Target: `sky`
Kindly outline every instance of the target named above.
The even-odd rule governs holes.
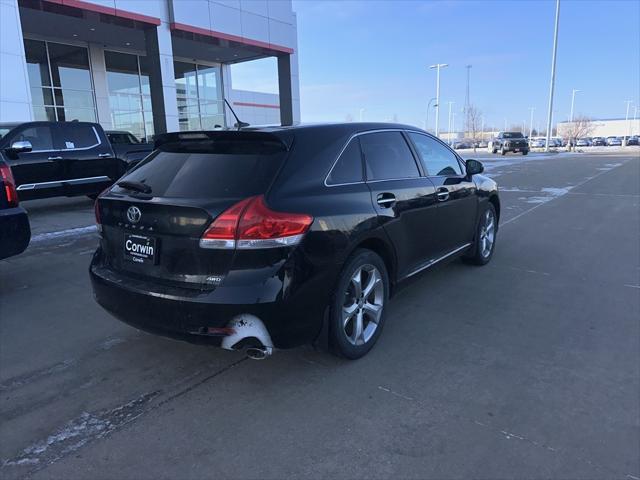
[[[457,123],[461,122],[466,90],[466,65],[470,65],[470,102],[483,113],[485,125],[499,128],[530,123],[530,107],[535,107],[533,126],[544,126],[547,116],[555,8],[555,1],[465,1],[293,0],[293,7],[298,19],[298,47],[302,122],[360,120],[371,121],[395,121],[425,127],[428,101],[436,95],[436,73],[427,66],[437,63],[448,63],[448,67],[441,70],[440,113],[440,131],[447,131],[448,102],[452,101]],[[596,118],[625,118],[627,100],[632,100],[630,117],[640,102],[640,3],[636,0],[609,1],[561,0],[554,105],[554,122],[568,120],[573,89],[580,89],[575,98],[575,114]],[[244,87],[277,92],[277,76],[273,59],[243,66]],[[434,129],[435,113],[430,108],[427,128]]]

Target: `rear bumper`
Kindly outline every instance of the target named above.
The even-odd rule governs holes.
[[[228,287],[220,286],[208,291],[167,286],[114,271],[100,263],[100,250],[98,250],[89,269],[95,299],[102,307],[118,319],[140,330],[192,343],[221,346],[225,335],[216,330],[228,327],[232,322],[245,315],[255,316],[264,324],[275,348],[289,348],[312,342],[321,330],[329,295],[325,277],[317,276],[295,287],[295,292],[291,294],[291,279],[287,278],[276,286],[277,278],[271,277],[259,285],[252,287],[252,303],[247,302],[247,287]],[[274,295],[274,288],[280,290]]]
[[[30,241],[31,235],[29,220],[26,211],[21,207],[0,210],[0,259],[7,258],[22,253],[27,247]]]

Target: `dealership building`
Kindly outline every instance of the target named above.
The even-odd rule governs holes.
[[[640,135],[640,119],[634,118],[619,118],[617,119],[595,119],[591,121],[590,131],[588,136],[593,137],[603,137],[616,136],[621,137],[625,136]],[[574,131],[574,127],[572,122],[558,122],[557,127],[558,135],[563,136],[568,136],[570,132]]]
[[[62,121],[97,121],[106,129],[127,130],[144,139],[155,133],[233,127],[235,120],[225,101],[230,103],[240,119],[253,125],[268,124],[292,124],[300,120],[296,17],[290,0],[0,0],[0,122],[41,120]],[[273,72],[272,93],[233,89],[233,73],[238,64],[267,58]]]

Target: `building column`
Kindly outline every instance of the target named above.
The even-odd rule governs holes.
[[[111,110],[109,100],[109,94],[107,82],[107,76],[104,52],[104,49],[101,44],[89,43],[89,53],[96,104],[97,120],[105,130],[114,128],[111,116]]]
[[[287,54],[277,56],[278,68],[279,98],[280,110],[280,117],[281,125],[293,125],[293,108],[292,87],[291,64],[291,56]]]
[[[0,0],[0,30],[2,34],[2,40],[0,44],[0,121],[33,121],[33,113],[32,104],[23,39],[23,35],[19,15],[18,0]]]
[[[159,26],[145,30],[145,36],[147,57],[150,70],[150,85],[153,114],[154,128],[155,133],[162,133],[178,131],[179,129],[177,100],[174,74],[171,32],[168,24],[164,22]]]

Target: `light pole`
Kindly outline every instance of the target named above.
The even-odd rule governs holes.
[[[450,101],[448,103],[449,107],[448,116],[448,129],[449,145],[451,145],[451,121],[452,109],[452,105],[456,102]]]
[[[629,111],[630,105],[632,102],[632,100],[628,100],[624,103],[626,103],[626,111],[625,122],[627,125],[627,136],[624,136],[623,146],[626,146],[628,141],[628,136],[630,136],[630,126],[631,126],[629,122]]]
[[[529,108],[530,112],[530,121],[529,138],[533,137],[532,136],[533,124],[533,119],[535,107],[531,107]]]
[[[549,152],[549,148],[551,133],[552,121],[553,101],[555,82],[556,56],[557,54],[557,44],[559,23],[560,7],[560,0],[556,0],[556,9],[555,18],[554,37],[551,70],[549,101],[548,110],[547,127],[545,148],[545,152]]]
[[[577,89],[573,89],[572,92],[572,96],[570,113],[569,122],[573,122],[574,112],[574,106],[575,98],[575,94],[581,91],[582,90]]]
[[[507,130],[507,120],[505,116],[504,121],[504,130],[502,130],[506,132]]]
[[[440,69],[448,66],[448,64],[435,64],[428,67],[431,69],[435,68],[437,73],[436,86],[436,105],[435,103],[436,111],[436,116],[435,135],[438,136],[439,134],[439,117],[440,83]]]
[[[365,110],[364,108],[360,108],[359,111],[359,122],[362,122],[363,120],[363,114]]]
[[[434,96],[433,98],[430,99],[427,105],[426,113],[425,130],[426,131],[428,131],[428,127],[429,113],[431,107],[431,103],[435,100],[436,100]]]
[[[481,141],[485,140],[484,139],[484,116],[481,116]]]
[[[452,127],[454,131],[455,129],[455,112],[453,112],[452,115]]]

